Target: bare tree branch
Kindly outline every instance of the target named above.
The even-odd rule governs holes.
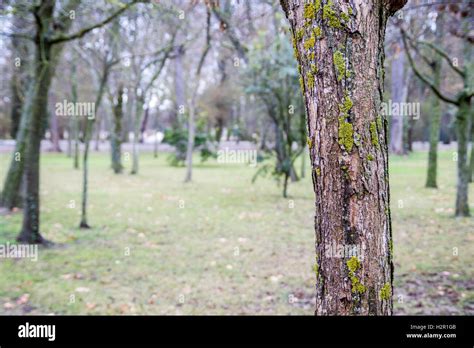
[[[80,38],[89,32],[95,29],[103,26],[110,22],[115,18],[119,16],[133,5],[142,1],[138,0],[134,0],[127,4],[123,5],[123,7],[115,12],[111,15],[102,21],[88,27],[82,29],[75,33],[68,35],[64,35],[62,34],[56,37],[49,40],[50,44],[56,44]]]
[[[458,101],[447,97],[441,93],[441,91],[435,86],[434,82],[418,70],[416,66],[410,53],[410,49],[407,42],[407,35],[405,31],[401,29],[402,38],[405,48],[406,53],[411,67],[416,76],[421,80],[427,85],[428,85],[433,92],[442,100],[448,103],[455,105],[459,105]]]
[[[16,33],[10,33],[0,32],[0,36],[3,36],[11,38],[15,38],[24,39],[32,41],[34,41],[34,38],[31,36],[26,34]]]
[[[233,29],[230,25],[229,20],[225,14],[221,12],[219,8],[215,7],[212,7],[212,11],[216,17],[225,27],[226,33],[235,49],[236,49],[239,56],[242,59],[247,63],[248,61],[247,53],[248,49],[243,45],[237,37]]]
[[[460,75],[464,78],[465,76],[465,72],[454,65],[451,59],[447,53],[439,47],[432,43],[425,41],[416,41],[416,43],[422,45],[426,46],[430,48],[441,56],[447,61],[449,66]],[[412,40],[411,38],[408,39]]]

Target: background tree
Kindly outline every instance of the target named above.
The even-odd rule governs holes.
[[[274,132],[274,146],[275,164],[269,163],[264,164],[258,169],[253,181],[260,175],[271,171],[273,176],[283,180],[283,197],[288,197],[288,184],[290,179],[296,180],[297,176],[294,166],[295,161],[303,151],[306,144],[306,127],[304,122],[303,134],[301,130],[301,114],[304,120],[304,111],[299,90],[298,73],[291,46],[282,30],[277,26],[273,34],[269,34],[268,37],[262,36],[257,39],[251,50],[247,71],[248,77],[247,92],[258,97],[265,106],[266,112],[273,126]]]
[[[105,19],[97,23],[78,30],[69,35],[68,32],[75,17],[75,10],[81,1],[76,0],[70,0],[64,7],[60,13],[55,11],[56,0],[43,1],[37,5],[18,6],[18,11],[28,11],[23,15],[31,15],[34,19],[34,34],[30,36],[26,34],[16,33],[15,36],[24,37],[34,42],[33,78],[26,98],[25,115],[24,125],[27,139],[24,152],[25,197],[22,229],[17,239],[21,242],[30,243],[48,243],[40,234],[39,186],[40,146],[47,114],[48,93],[58,60],[59,60],[64,43],[81,37],[96,28],[103,26],[122,13],[137,1],[123,5],[111,15]]]
[[[471,131],[471,124],[473,117],[473,109],[471,106],[471,100],[474,93],[472,83],[472,67],[470,63],[470,46],[468,43],[464,49],[464,63],[461,68],[444,49],[438,45],[424,40],[416,40],[402,28],[402,35],[407,53],[407,56],[414,73],[421,81],[427,85],[438,98],[447,103],[457,107],[456,120],[456,131],[458,148],[457,155],[457,167],[458,173],[455,212],[456,216],[470,216],[468,200],[468,185],[470,168],[468,162],[468,150],[469,138]],[[439,85],[439,76],[435,75],[433,79],[419,69],[415,63],[409,50],[410,48],[415,50],[419,55],[424,57],[424,62],[429,61],[419,48],[421,46],[428,49],[437,57],[437,60],[444,60],[451,69],[461,79],[462,84],[453,98],[442,90]],[[472,18],[472,8],[467,4],[465,8],[467,12],[466,17],[461,18]],[[461,13],[453,16],[462,17]],[[445,10],[442,6],[439,10]]]

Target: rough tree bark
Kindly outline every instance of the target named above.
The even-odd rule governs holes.
[[[404,5],[406,1],[375,0],[371,1],[355,0],[349,3],[341,0],[305,2],[297,0],[281,0],[281,4],[290,23],[296,55],[299,63],[307,116],[308,142],[311,161],[316,210],[315,222],[316,242],[316,315],[392,315],[392,284],[393,276],[392,245],[389,198],[387,140],[387,121],[380,116],[383,84],[384,37],[387,18]],[[330,245],[345,247],[360,246],[364,248],[354,256],[335,257],[330,251]]]

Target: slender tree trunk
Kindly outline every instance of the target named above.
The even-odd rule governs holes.
[[[79,121],[77,115],[75,117],[71,118],[70,122],[71,132],[70,137],[73,141],[73,165],[74,169],[79,169]],[[78,102],[77,87],[77,74],[75,64],[76,62],[75,55],[72,63],[71,74],[71,93],[72,101],[74,104]]]
[[[142,96],[137,95],[135,99],[135,109],[134,130],[133,143],[132,148],[133,154],[132,167],[131,174],[133,175],[138,174],[139,168],[139,150],[138,145],[140,134],[140,128],[143,111],[144,100]]]
[[[432,98],[433,103],[432,114],[430,120],[429,148],[428,159],[428,164],[426,186],[428,188],[437,188],[437,152],[439,140],[440,132],[441,106],[440,99],[436,97]]]
[[[288,182],[289,176],[286,174],[284,174],[283,193],[282,191],[282,193],[284,198],[288,198],[287,190],[288,188]]]
[[[180,127],[182,114],[181,110],[185,107],[186,101],[186,87],[184,75],[184,68],[183,61],[185,53],[184,44],[176,47],[175,53],[174,64],[174,77],[175,99],[175,107],[176,113],[175,117],[172,121],[173,127],[176,129]]]
[[[149,108],[147,107],[144,111],[144,115],[143,119],[141,123],[140,131],[139,140],[140,143],[144,143],[144,133],[146,132],[148,120],[149,118]]]
[[[123,108],[123,88],[124,87],[120,86],[117,93],[117,103],[113,107],[113,127],[111,137],[111,146],[112,168],[116,174],[122,173],[123,167],[121,161],[121,138],[122,130]]]
[[[457,191],[455,211],[455,215],[459,217],[466,217],[470,216],[469,199],[468,200],[469,186],[470,168],[467,157],[468,153],[469,136],[471,135],[472,122],[474,122],[474,108],[472,105],[472,97],[466,94],[473,89],[472,84],[474,80],[474,70],[471,62],[472,54],[472,48],[470,44],[465,43],[464,50],[464,65],[463,90],[458,96],[458,109],[456,117],[456,124],[458,148],[458,172]],[[464,27],[467,29],[468,23],[466,20]]]
[[[59,128],[57,115],[55,113],[51,113],[53,114],[50,114],[50,124],[51,142],[52,144],[51,151],[56,152],[62,152],[59,142],[60,138],[59,133]]]
[[[188,138],[186,156],[186,173],[185,177],[184,182],[191,182],[192,180],[193,155],[194,144],[195,130],[195,126],[194,122],[195,114],[195,100],[194,96],[190,104],[189,110],[188,133]]]
[[[155,135],[154,144],[154,158],[158,158],[158,140],[157,135],[158,131],[156,130],[155,129],[155,133],[154,137]]]
[[[93,133],[95,118],[92,119],[87,119],[84,137],[83,169],[83,190],[82,195],[81,214],[81,218],[79,227],[85,229],[89,229],[90,227],[88,223],[87,213],[88,195],[88,171],[89,157],[90,143]],[[108,77],[108,69],[106,66],[105,68],[99,84],[98,95],[97,93],[95,104],[95,111],[94,115],[97,117],[97,112],[101,103],[105,87]]]
[[[349,2],[338,0],[327,1],[321,6],[296,0],[282,0],[282,4],[291,25],[297,57],[301,68],[309,136],[308,141],[309,145],[316,204],[315,224],[316,240],[316,315],[392,315],[392,297],[393,263],[391,250],[392,240],[390,217],[386,119],[379,116],[382,99],[384,54],[383,45],[387,18],[407,1],[374,0],[370,1],[356,0]],[[359,247],[359,253],[338,257],[330,251],[333,245],[340,247]]]
[[[440,135],[440,125],[442,113],[441,101],[438,97],[434,96],[432,105],[432,113],[430,120],[429,150],[428,161],[428,168],[426,186],[428,188],[437,188],[437,152]],[[443,58],[437,54],[436,57],[433,61],[433,82],[436,88],[440,89],[441,83],[441,75]],[[439,30],[436,31],[436,35],[435,44],[441,47],[443,39],[443,17],[442,12],[438,14],[436,25]]]
[[[72,137],[74,124],[74,118],[70,118],[68,123],[67,126],[68,139],[67,140],[67,150],[66,154],[68,158],[71,158],[72,157],[73,147]]]
[[[392,63],[391,84],[392,85],[391,94],[392,103],[400,105],[404,102],[403,93],[406,81],[404,77],[405,57],[403,50],[403,45],[399,40],[395,45],[395,50]],[[404,154],[403,143],[403,132],[404,116],[399,111],[396,113],[389,112],[389,116],[391,116],[390,135],[390,150],[393,154],[400,155]],[[401,110],[401,107],[396,109]]]
[[[131,130],[134,108],[134,104],[136,103],[134,95],[132,89],[128,88],[127,101],[125,111],[126,109],[126,113],[124,119],[124,127],[123,132],[122,143],[128,143],[130,139],[129,134]]]
[[[469,182],[472,183],[474,178],[474,119],[471,119],[471,146],[470,161],[470,165]]]
[[[458,148],[457,167],[457,173],[458,177],[457,184],[457,190],[455,210],[455,215],[459,217],[465,217],[470,216],[470,213],[468,201],[468,189],[469,169],[467,156],[468,156],[468,141],[471,129],[470,128],[472,110],[470,110],[470,100],[465,98],[460,100],[459,108],[456,117],[456,124]]]
[[[95,120],[95,142],[94,151],[97,151],[97,153],[100,149],[100,135],[102,123],[102,118],[99,118]]]
[[[469,183],[471,183],[473,182],[474,174],[474,142],[471,142],[471,146],[470,163],[470,172],[468,180],[469,178]]]

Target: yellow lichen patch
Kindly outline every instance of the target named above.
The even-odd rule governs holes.
[[[343,116],[339,118],[338,141],[341,146],[343,146],[345,150],[349,153],[350,153],[353,147],[354,142],[353,135],[353,125],[350,123],[346,121],[344,116]]]
[[[307,51],[313,48],[314,48],[315,44],[315,37],[313,33],[309,38],[305,40],[304,45],[305,50]]]
[[[346,65],[344,57],[341,51],[335,51],[333,55],[333,62],[335,66],[337,73],[337,80],[340,81],[345,77],[349,77],[352,75],[351,74],[350,70],[346,69]]]
[[[353,106],[353,102],[352,101],[348,95],[347,94],[344,98],[343,103],[341,104],[339,104],[339,108],[340,112],[344,115],[347,115],[349,111],[352,107]]]
[[[390,283],[385,283],[383,287],[381,289],[379,293],[379,295],[381,300],[389,300],[391,296],[391,288]]]
[[[376,122],[371,122],[370,125],[370,129],[371,139],[372,145],[373,145],[378,148],[379,146],[378,136]]]
[[[306,79],[307,85],[309,89],[310,90],[314,89],[315,82],[314,77],[309,71],[306,75]]]
[[[303,39],[304,33],[304,29],[301,28],[297,30],[295,36],[297,41],[301,41]]]
[[[313,30],[314,36],[315,34],[316,39],[318,39],[322,37],[322,31],[320,27],[315,27]]]
[[[333,2],[329,0],[326,5],[323,6],[323,19],[327,20],[329,25],[330,26],[334,28],[340,28],[342,27],[339,19],[337,16],[336,12],[333,8]]]
[[[365,292],[366,288],[360,281],[356,276],[355,273],[361,266],[361,264],[357,257],[353,256],[346,262],[346,263],[349,270],[349,276],[352,284],[352,288],[351,290],[353,293],[357,293],[361,294]]]
[[[304,8],[303,15],[305,19],[311,20],[315,19],[316,15],[316,11],[315,4],[311,3],[306,3],[304,6]]]
[[[360,268],[361,264],[357,257],[356,256],[352,256],[346,263],[348,267],[349,271],[354,273]]]

